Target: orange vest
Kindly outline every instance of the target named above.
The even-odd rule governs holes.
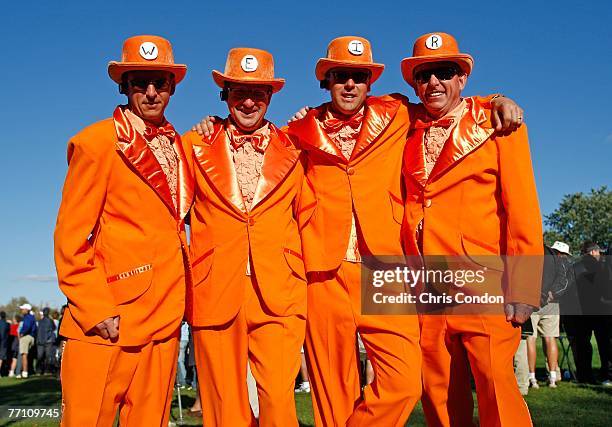
[[[68,299],[68,307],[64,314],[60,333],[67,337],[98,344],[133,346],[164,339],[176,334],[184,315],[187,250],[184,222],[193,198],[193,181],[188,163],[191,159],[190,147],[184,148],[177,134],[174,143],[179,157],[178,184],[178,210],[174,205],[164,173],[142,136],[136,134],[127,120],[116,109],[114,117],[91,125],[72,138],[68,145],[68,169],[55,231],[55,258],[60,288]],[[120,318],[119,340],[113,343],[89,332],[100,322],[117,314]]]
[[[366,100],[365,114],[360,132],[351,157],[348,161],[316,121],[325,109],[321,107],[310,110],[304,119],[289,123],[288,133],[306,153],[306,178],[300,204],[299,220],[304,250],[304,259],[307,271],[325,271],[337,269],[346,254],[351,226],[351,211],[354,210],[360,238],[360,250],[362,255],[368,254],[402,256],[400,230],[403,214],[403,206],[401,186],[401,164],[406,135],[409,127],[408,99],[398,93],[379,97],[370,96]]]
[[[507,257],[506,268],[495,255],[543,255],[542,224],[529,149],[527,130],[525,124],[508,136],[495,135],[490,120],[491,109],[467,97],[469,110],[462,118],[447,140],[429,177],[425,174],[424,141],[424,129],[411,129],[405,150],[403,171],[406,193],[403,239],[407,255],[419,254],[418,225],[423,220],[422,239],[422,252],[426,255],[444,255],[479,256],[477,263],[485,263],[484,267],[506,271],[504,283],[506,302],[520,302],[539,307],[541,279],[541,257],[523,257],[531,268],[525,268],[520,257]],[[421,104],[415,116],[425,120],[425,111]]]
[[[191,324],[197,327],[220,325],[232,319],[242,306],[245,293],[247,262],[251,260],[251,274],[255,276],[263,304],[273,313],[280,316],[295,314],[306,315],[306,286],[301,244],[295,214],[303,176],[303,167],[299,151],[278,128],[270,123],[270,141],[264,155],[261,175],[249,212],[242,211],[243,199],[238,183],[227,136],[225,131],[226,121],[216,124],[211,138],[202,138],[194,132],[184,134],[184,140],[193,147],[196,186],[195,203],[191,212],[191,254],[193,278],[193,287],[190,291],[188,313]]]

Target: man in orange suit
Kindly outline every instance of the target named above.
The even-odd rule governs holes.
[[[402,74],[422,102],[415,111],[415,120],[408,136],[403,169],[406,192],[406,202],[403,236],[407,255],[429,255],[445,255],[469,257],[488,268],[487,282],[506,298],[499,314],[453,314],[461,311],[459,306],[451,307],[440,314],[426,314],[421,317],[421,344],[423,356],[423,406],[429,426],[472,425],[472,403],[467,361],[471,367],[476,385],[480,423],[486,426],[531,425],[529,411],[519,392],[513,372],[513,357],[519,344],[521,332],[517,325],[522,324],[539,304],[541,276],[542,234],[541,219],[530,157],[526,126],[507,136],[497,135],[491,123],[492,108],[460,96],[473,66],[472,56],[460,52],[455,38],[445,33],[431,33],[419,37],[414,44],[413,56],[402,61]],[[505,266],[494,266],[500,256],[505,256]]]
[[[224,73],[213,71],[214,82],[222,89],[221,98],[227,102],[230,117],[215,122],[210,137],[202,137],[192,130],[183,137],[193,148],[196,185],[194,206],[191,215],[191,254],[194,281],[188,311],[194,334],[195,350],[205,426],[233,427],[255,425],[247,393],[247,363],[257,383],[260,426],[298,426],[294,398],[294,381],[300,365],[300,348],[304,340],[306,308],[306,283],[299,232],[295,216],[303,175],[300,153],[287,136],[264,117],[272,96],[284,86],[284,79],[274,78],[274,63],[270,52],[251,48],[236,48],[229,51]]]
[[[129,38],[124,42],[121,62],[109,62],[108,73],[128,99],[128,104],[115,108],[112,117],[89,126],[72,138],[68,145],[68,168],[55,233],[55,258],[60,288],[69,299],[60,334],[68,338],[62,360],[63,426],[111,426],[118,411],[121,426],[167,426],[176,364],[180,323],[184,316],[187,254],[184,221],[193,199],[193,180],[188,163],[193,155],[182,146],[180,137],[163,115],[176,86],[185,76],[186,65],[175,64],[170,43],[161,37],[145,35]]]
[[[300,204],[299,220],[304,250],[304,259],[308,277],[307,357],[313,395],[315,421],[318,426],[355,426],[360,425],[403,426],[421,394],[419,332],[417,316],[387,315],[362,315],[361,298],[361,269],[363,258],[378,255],[402,257],[400,228],[403,216],[401,181],[402,154],[414,106],[402,95],[368,96],[371,84],[380,77],[385,66],[374,62],[369,41],[361,37],[338,37],[329,44],[326,58],[318,60],[315,76],[330,93],[331,101],[309,111],[303,119],[290,123],[288,132],[306,153],[306,179]],[[355,340],[359,332],[375,373],[375,380],[361,392]],[[500,99],[498,109],[514,103]]]

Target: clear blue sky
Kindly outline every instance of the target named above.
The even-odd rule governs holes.
[[[474,55],[475,67],[464,94],[504,93],[517,101],[526,111],[542,213],[552,212],[564,194],[612,184],[610,167],[612,156],[612,7],[609,1],[540,2],[515,0],[511,2],[405,1],[292,2],[288,1],[149,1],[145,2],[45,1],[9,2],[3,5],[2,39],[2,146],[0,236],[0,304],[22,294],[35,303],[48,302],[58,306],[63,299],[55,281],[52,235],[66,168],[66,141],[87,124],[110,116],[115,105],[125,101],[107,75],[107,61],[120,59],[122,40],[136,34],[158,34],[172,40],[176,61],[189,65],[186,79],[180,84],[166,114],[180,131],[184,131],[205,114],[226,114],[211,76],[211,69],[223,70],[228,49],[238,46],[260,47],[274,53],[277,75],[288,79],[285,88],[273,98],[268,118],[280,124],[300,106],[318,104],[326,99],[314,76],[314,66],[332,38],[343,35],[362,35],[372,42],[375,60],[386,64],[386,70],[373,87],[373,95],[399,91],[415,99],[414,94],[401,77],[399,60],[411,54],[414,39],[425,32],[444,31],[457,36],[461,49]]]

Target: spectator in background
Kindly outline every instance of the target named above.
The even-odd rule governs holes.
[[[0,373],[5,360],[8,361],[9,351],[10,326],[6,319],[6,314],[4,311],[0,311]]]
[[[600,380],[604,386],[612,386],[612,313],[607,302],[610,291],[610,280],[609,265],[601,254],[602,250],[597,243],[586,241],[582,247],[582,257],[574,266],[579,300],[583,316],[577,319],[574,342],[572,348],[576,364],[578,382],[592,383],[596,381],[592,369],[592,352],[591,337],[594,332],[601,362]]]
[[[533,327],[533,334],[526,339],[529,371],[529,385],[534,388],[539,387],[535,374],[536,358],[536,343],[538,335],[542,337],[546,356],[549,375],[549,387],[556,388],[556,382],[560,379],[558,363],[558,349],[556,340],[559,336],[560,322],[560,311],[558,298],[566,292],[571,281],[568,276],[571,269],[571,264],[568,258],[570,254],[570,246],[557,240],[550,248],[545,245],[544,249],[546,257],[544,263],[541,303],[541,308],[530,316]]]
[[[187,322],[183,322],[181,328],[179,349],[177,365],[177,385],[184,389],[186,383],[186,367],[185,358],[187,349],[189,342],[189,326]]]
[[[28,355],[35,343],[35,338],[37,331],[37,327],[35,318],[33,314],[31,314],[32,307],[28,302],[19,307],[23,315],[23,322],[19,330],[19,354],[21,355],[22,367],[20,378],[28,378]]]
[[[46,372],[53,372],[55,367],[54,358],[55,358],[56,326],[52,319],[49,317],[50,309],[46,306],[42,312],[42,318],[38,321],[37,337],[36,341],[37,347],[38,373],[42,375]]]
[[[19,348],[19,329],[22,319],[18,314],[13,317],[13,321],[10,326],[10,344],[11,364],[8,377],[15,377],[15,372],[20,372],[20,369],[18,370]]]

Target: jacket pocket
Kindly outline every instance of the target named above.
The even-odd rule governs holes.
[[[300,252],[287,248],[283,248],[283,251],[285,259],[292,272],[301,279],[305,281],[306,279],[305,269],[302,255]]]
[[[481,266],[498,271],[502,272],[505,270],[504,261],[496,248],[491,245],[474,238],[461,234],[461,242],[465,255],[473,262]]]
[[[199,286],[209,275],[212,268],[213,260],[214,259],[215,247],[203,252],[203,254],[196,258],[191,264],[193,283],[195,287]]]
[[[393,218],[395,222],[401,225],[403,221],[404,209],[404,203],[401,197],[395,195],[389,190],[389,196],[391,207]]]
[[[108,263],[111,265],[106,270],[116,274],[107,275],[107,283],[117,305],[126,304],[136,299],[145,293],[151,287],[153,276],[153,265],[149,263],[144,264],[125,269],[113,268],[112,263]]]

